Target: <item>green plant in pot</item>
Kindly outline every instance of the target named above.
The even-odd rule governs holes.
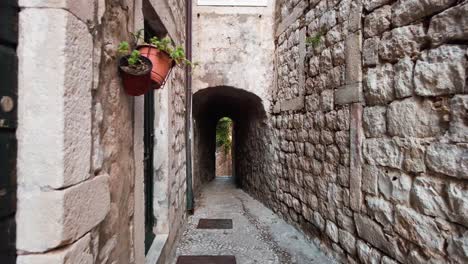
[[[143,95],[151,89],[151,76],[152,62],[147,58],[141,55],[138,50],[131,50],[128,42],[124,41],[119,44],[118,51],[119,54],[123,55],[119,61],[119,70],[122,80],[125,92],[130,95],[135,96]]]
[[[156,89],[160,88],[163,86],[167,76],[172,68],[176,65],[180,65],[193,67],[195,64],[186,59],[185,50],[180,46],[174,47],[170,38],[166,37],[161,39],[157,37],[152,37],[149,44],[138,45],[138,49],[142,55],[150,59],[153,64],[153,67],[151,73],[151,78],[153,82],[153,87]]]

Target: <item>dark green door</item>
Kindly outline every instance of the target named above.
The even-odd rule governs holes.
[[[153,183],[154,163],[153,159],[154,155],[154,90],[152,90],[145,95],[144,108],[144,163],[145,167],[144,172],[145,207],[145,247],[147,253],[149,249],[155,236],[152,229],[154,225],[153,206]]]
[[[5,264],[12,264],[16,262],[16,248],[15,244],[16,238],[15,214],[16,210],[16,166],[17,144],[15,135],[17,126],[17,60],[16,51],[18,36],[18,15],[19,9],[16,0],[1,0],[0,3],[0,263]]]

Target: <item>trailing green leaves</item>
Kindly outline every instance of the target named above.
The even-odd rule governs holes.
[[[133,50],[128,59],[128,62],[130,66],[134,66],[141,63],[141,60],[139,56],[140,56],[140,52],[137,50]]]
[[[150,39],[150,44],[156,47],[158,50],[163,51],[170,55],[171,58],[175,61],[177,65],[183,65],[191,67],[194,67],[198,65],[197,63],[193,63],[186,58],[185,49],[181,46],[175,46],[175,48],[172,44],[172,40],[168,37],[165,37],[161,39],[160,39],[155,36]]]
[[[122,41],[119,45],[117,51],[119,54],[124,55],[129,55],[128,60],[127,58],[128,66],[132,68],[137,68],[142,64],[142,60],[140,58],[140,53],[138,50],[134,50],[130,52],[130,46],[128,42],[124,41]]]
[[[222,117],[218,122],[216,128],[216,147],[219,148],[224,148],[222,149],[227,153],[231,150],[232,140],[232,130],[233,122],[230,118],[226,117]]]

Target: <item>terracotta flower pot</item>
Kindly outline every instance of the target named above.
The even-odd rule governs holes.
[[[139,56],[144,65],[140,71],[130,69],[128,66],[128,61],[129,55],[122,57],[119,61],[119,70],[122,80],[125,92],[129,95],[136,96],[143,95],[151,89],[151,75],[152,63],[147,57]]]
[[[137,47],[140,52],[140,54],[150,59],[152,63],[153,67],[151,73],[151,78],[153,82],[153,89],[159,89],[163,85],[168,74],[170,70],[175,64],[172,58],[166,52],[158,50],[155,46],[151,45],[141,45]]]

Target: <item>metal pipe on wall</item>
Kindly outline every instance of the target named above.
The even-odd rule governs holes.
[[[185,70],[186,77],[185,88],[186,95],[185,108],[185,125],[186,159],[186,193],[187,207],[186,209],[189,214],[193,214],[194,210],[194,202],[192,180],[192,112],[192,86],[191,67],[187,66]],[[186,0],[186,23],[185,27],[186,37],[185,50],[186,48],[186,56],[188,60],[192,61],[192,0]]]

